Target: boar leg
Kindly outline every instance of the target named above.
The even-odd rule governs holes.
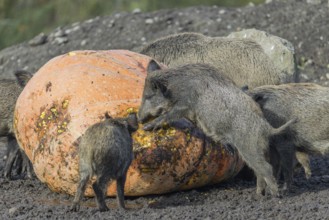
[[[126,171],[125,174],[122,176],[118,178],[117,179],[117,198],[118,206],[123,209],[125,209],[124,196],[124,187],[126,179]]]
[[[280,147],[278,147],[278,152],[280,156],[280,164],[284,179],[284,183],[283,190],[285,191],[289,191],[289,188],[290,190],[293,179],[293,170],[295,154],[295,147],[292,141],[285,141],[284,143],[280,143]]]
[[[21,159],[19,153],[20,153],[18,145],[16,139],[13,137],[8,137],[7,154],[7,158],[4,169],[4,177],[10,179],[13,167],[13,165],[16,159],[16,163],[20,163],[21,161]]]
[[[280,157],[278,152],[276,146],[272,145],[270,145],[269,155],[268,155],[270,163],[271,164],[273,169],[273,173],[274,177],[278,180],[280,179],[281,170],[280,161]]]
[[[28,179],[32,179],[33,175],[32,172],[33,174],[33,169],[32,164],[27,156],[24,151],[21,150],[22,159],[23,161],[22,167],[22,171],[24,174],[25,172]]]
[[[297,151],[296,154],[297,161],[301,164],[304,170],[306,177],[306,179],[309,179],[310,178],[312,173],[311,174],[310,164],[310,160],[308,154],[305,154],[307,153]]]
[[[78,211],[80,207],[80,205],[79,204],[82,198],[86,188],[87,183],[90,177],[88,172],[84,171],[80,172],[80,179],[76,194],[74,199],[73,204],[71,208],[72,211]]]
[[[16,172],[19,176],[19,174],[26,173],[28,178],[31,179],[32,177],[32,165],[25,153],[25,152],[20,149],[19,148],[17,141],[15,137],[10,136],[9,138],[8,136],[8,142],[7,159],[5,164],[4,173],[4,177],[10,179],[13,169],[16,169]]]
[[[108,211],[109,209],[106,204],[105,201],[106,193],[107,189],[108,177],[107,179],[105,175],[100,175],[97,179],[95,183],[93,183],[92,187],[93,187],[96,197],[97,204],[98,204],[99,211],[104,212],[104,211]]]
[[[259,195],[263,195],[264,197],[265,193],[266,183],[264,179],[262,178],[264,177],[258,176],[257,177],[257,183],[256,194]]]
[[[272,169],[271,165],[266,162],[266,163],[263,164],[263,168],[256,171],[257,181],[260,185],[257,185],[257,191],[255,192],[259,193],[257,194],[265,192],[265,185],[267,184],[269,188],[272,195],[275,196],[279,196],[278,189],[278,187],[275,179],[272,174]],[[266,184],[263,183],[265,180]]]
[[[256,171],[255,171],[257,178],[257,186],[256,193],[259,195],[265,195],[265,191],[266,185],[267,184],[269,188],[272,195],[275,196],[279,196],[277,183],[276,182],[275,178],[271,175],[272,173],[272,169],[270,165],[271,164],[266,164],[260,172],[260,170]],[[267,174],[265,174],[269,172],[271,173]]]
[[[272,166],[265,160],[265,156],[261,153],[254,150],[258,150],[254,148],[249,149],[253,152],[249,152],[247,148],[243,148],[243,145],[239,150],[239,152],[242,156],[245,161],[248,165],[248,166],[252,168],[254,172],[257,177],[257,189],[256,191],[259,195],[264,193],[265,191],[265,183],[262,181],[265,181],[267,185],[270,189],[272,195],[277,196],[279,196],[278,191],[278,187],[275,179],[273,175]]]

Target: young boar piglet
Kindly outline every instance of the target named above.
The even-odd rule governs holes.
[[[311,172],[308,154],[317,154],[324,155],[329,153],[329,88],[311,83],[291,83],[275,86],[262,86],[251,90],[247,92],[260,106],[266,119],[273,126],[287,122],[292,117],[297,117],[298,121],[285,132],[287,143],[279,144],[275,144],[278,151],[289,151],[291,143],[294,145],[293,148],[296,152],[296,157],[298,161],[303,167],[307,178],[311,177]],[[281,153],[280,156],[284,163],[289,163],[289,160],[292,160],[291,156]],[[291,165],[286,165],[286,167],[291,167]],[[292,171],[290,172],[292,176]]]
[[[247,39],[220,37],[210,37],[197,33],[181,33],[161,38],[145,46],[140,53],[150,56],[156,60],[165,64],[169,67],[175,67],[191,63],[202,63],[209,64],[217,68],[224,74],[235,82],[239,86],[247,85],[251,88],[263,85],[270,85],[291,82],[297,77],[289,75],[285,72],[278,69],[270,59],[259,44],[252,40]]]
[[[161,127],[163,124],[168,123],[184,118],[190,121],[212,140],[236,147],[246,163],[252,168],[257,177],[257,194],[263,194],[267,183],[273,196],[278,194],[278,188],[273,174],[271,165],[267,162],[265,157],[268,152],[268,144],[270,136],[280,133],[290,125],[293,121],[293,119],[281,127],[276,129],[270,126],[263,116],[261,110],[258,105],[231,80],[227,77],[219,72],[218,69],[206,64],[191,64],[169,69],[161,70],[159,66],[155,61],[151,61],[148,67],[148,74],[146,78],[141,105],[139,111],[139,119],[143,124],[150,119],[155,118],[154,120],[145,125],[144,129],[155,129]]]
[[[131,133],[138,129],[138,123],[136,113],[132,113],[125,118],[112,118],[106,113],[106,119],[89,127],[82,137],[79,147],[79,167],[80,179],[71,210],[75,211],[79,210],[79,204],[85,190],[88,180],[95,175],[97,180],[92,185],[95,194],[98,207],[100,211],[107,211],[108,209],[105,200],[107,190],[108,182],[115,179],[117,183],[117,196],[118,206],[125,209],[124,198],[124,187],[126,179],[126,173],[133,159],[132,142]]]
[[[24,70],[19,70],[14,73],[16,78],[17,79],[1,79],[0,82],[0,137],[7,137],[7,156],[5,165],[4,170],[4,177],[11,178],[12,172],[15,168],[18,174],[26,172],[27,178],[32,178],[32,165],[24,152],[19,148],[14,132],[13,127],[13,123],[14,111],[17,99],[20,94],[25,86],[32,76],[32,74]],[[13,165],[16,164],[16,166]]]

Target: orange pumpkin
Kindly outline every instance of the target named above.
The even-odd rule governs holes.
[[[89,126],[104,119],[104,113],[108,112],[113,117],[125,116],[131,111],[137,110],[140,103],[146,74],[146,68],[151,58],[140,54],[124,50],[113,50],[111,51],[75,51],[54,58],[44,65],[31,79],[17,100],[14,126],[18,141],[32,162],[37,177],[54,191],[75,194],[79,179],[78,168],[78,159],[79,141],[81,136]],[[189,134],[172,128],[155,132],[145,132],[141,128],[133,135],[134,145],[134,159],[128,171],[125,191],[125,195],[136,196],[150,194],[157,194],[192,188],[219,182],[235,175],[241,168],[243,164],[236,151],[232,152],[221,145],[216,145],[208,141],[200,139]],[[112,196],[116,193],[116,185],[113,181],[108,187],[107,195]],[[94,196],[90,180],[85,195]]]

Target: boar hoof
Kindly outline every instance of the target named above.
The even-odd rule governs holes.
[[[74,203],[71,208],[70,211],[75,212],[79,211],[80,207],[80,205],[76,203]]]
[[[259,188],[257,188],[256,193],[258,196],[265,196],[265,189]]]
[[[109,209],[107,206],[103,206],[99,208],[100,213],[101,212],[105,212],[110,210]]]
[[[312,174],[311,171],[306,171],[305,174],[307,180],[309,180]]]

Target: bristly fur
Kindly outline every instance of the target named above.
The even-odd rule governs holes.
[[[244,39],[220,37],[208,37],[198,33],[181,33],[161,38],[145,46],[140,53],[150,56],[156,60],[165,64],[170,67],[176,67],[187,64],[194,63],[202,63],[209,64],[217,68],[221,73],[226,75],[236,83],[240,87],[247,85],[251,88],[263,85],[285,83],[294,81],[295,76],[291,76],[284,72],[280,72],[275,66],[259,44],[252,40],[248,39]]]
[[[246,162],[255,172],[258,177],[259,182],[257,192],[262,193],[265,187],[263,181],[265,180],[269,186],[273,194],[277,194],[278,190],[275,180],[272,174],[272,167],[266,160],[265,156],[268,151],[268,143],[270,137],[283,131],[294,121],[292,120],[282,127],[275,129],[264,119],[262,112],[258,105],[231,80],[216,68],[206,64],[189,64],[184,66],[168,69],[152,68],[153,72],[148,72],[143,93],[142,103],[139,110],[139,118],[141,122],[146,122],[148,118],[156,118],[145,126],[146,129],[155,128],[166,122],[170,124],[172,122],[184,118],[190,121],[204,132],[206,136],[217,142],[221,142],[236,147],[243,158]]]
[[[106,119],[89,127],[81,139],[79,147],[79,170],[80,178],[79,183],[72,207],[72,211],[77,211],[88,181],[95,175],[97,181],[93,183],[93,187],[96,197],[97,204],[100,211],[104,211],[108,210],[105,200],[108,182],[112,179],[117,180],[117,200],[120,208],[125,208],[124,199],[124,188],[127,171],[133,158],[132,143],[131,133],[137,130],[138,126],[137,115],[133,113],[124,118],[111,118],[108,113],[105,114]]]
[[[0,137],[7,137],[8,144],[7,145],[7,158],[6,163],[4,169],[4,176],[7,178],[11,178],[11,174],[14,168],[14,162],[16,159],[16,164],[20,165],[15,169],[21,170],[26,173],[28,178],[32,178],[32,165],[28,158],[24,152],[20,150],[14,133],[13,125],[14,111],[17,99],[25,86],[32,76],[32,74],[24,70],[19,70],[14,73],[16,79],[1,79],[0,82]]]
[[[298,117],[298,122],[292,125],[286,134],[289,138],[287,139],[293,144],[292,149],[296,151],[297,160],[301,163],[304,168],[307,178],[309,178],[311,174],[309,163],[308,154],[319,154],[323,155],[329,153],[329,88],[311,83],[292,83],[275,86],[264,86],[253,89],[247,92],[260,105],[265,117],[270,123],[273,126],[284,123],[292,117]],[[282,150],[287,150],[291,144],[281,144],[276,146]],[[288,163],[293,158],[286,158],[286,155],[281,155]]]

